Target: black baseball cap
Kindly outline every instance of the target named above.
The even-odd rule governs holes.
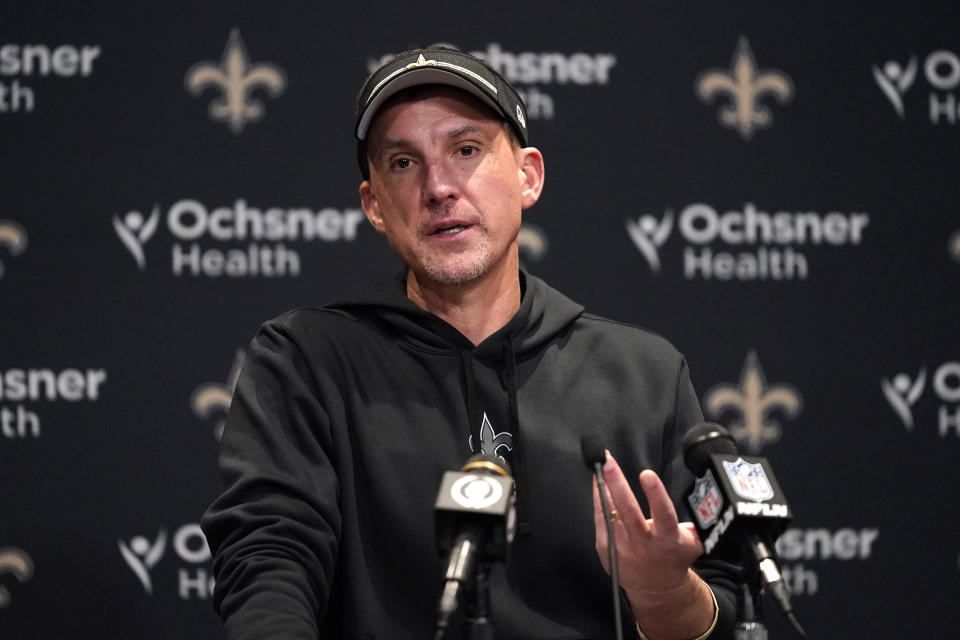
[[[361,172],[365,178],[369,177],[364,143],[371,124],[378,110],[389,97],[402,90],[413,86],[429,84],[441,84],[461,89],[477,97],[499,114],[511,127],[523,147],[528,146],[528,134],[526,122],[526,106],[513,86],[492,67],[476,57],[455,49],[440,47],[429,47],[410,50],[397,55],[382,65],[368,77],[358,97],[355,133],[358,143],[358,156]]]

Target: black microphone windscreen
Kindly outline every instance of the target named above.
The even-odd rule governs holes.
[[[605,448],[602,437],[596,433],[589,433],[581,436],[581,449],[584,461],[588,468],[593,470],[595,464],[605,464],[606,456]]]
[[[735,441],[729,432],[719,424],[713,423],[701,423],[688,431],[683,440],[684,462],[688,469],[697,477],[701,477],[708,467],[711,454],[737,454],[737,447]]]

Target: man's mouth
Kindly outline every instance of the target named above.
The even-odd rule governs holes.
[[[474,226],[474,223],[468,220],[458,219],[452,217],[445,220],[438,220],[431,224],[427,231],[427,235],[455,235],[470,229]]]
[[[464,230],[468,228],[468,225],[462,225],[459,224],[448,227],[442,227],[437,229],[434,233],[437,234],[453,234]]]

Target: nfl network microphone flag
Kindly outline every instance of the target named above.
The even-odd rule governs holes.
[[[747,527],[751,530],[766,532],[772,542],[785,530],[792,517],[792,513],[771,469],[764,458],[731,454],[711,454],[705,472],[696,480],[687,500],[706,553],[714,551],[735,553],[739,551],[739,538],[733,530],[738,527]]]

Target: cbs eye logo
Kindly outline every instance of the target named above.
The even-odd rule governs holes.
[[[486,509],[497,503],[503,497],[503,489],[500,484],[489,478],[477,475],[468,475],[458,479],[451,488],[451,496],[453,500],[463,507],[474,510]]]

